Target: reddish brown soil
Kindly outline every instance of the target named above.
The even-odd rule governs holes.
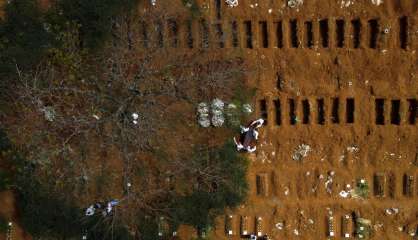
[[[220,216],[213,239],[239,239],[241,216],[247,216],[249,220],[248,229],[251,234],[256,232],[255,217],[262,217],[261,231],[276,239],[327,239],[327,217],[331,209],[334,217],[335,239],[342,239],[342,217],[355,212],[362,217],[372,221],[374,239],[410,239],[405,228],[399,231],[398,227],[417,227],[418,213],[418,123],[410,124],[409,99],[418,99],[417,64],[418,0],[386,0],[379,6],[373,5],[371,0],[350,0],[355,4],[342,8],[340,0],[328,0],[307,1],[296,9],[289,9],[284,0],[239,0],[239,7],[228,9],[222,2],[221,19],[217,19],[214,1],[200,0],[202,4],[209,6],[203,13],[214,23],[218,22],[224,24],[226,55],[232,47],[231,20],[238,22],[238,52],[256,68],[248,76],[252,85],[258,88],[256,102],[257,115],[264,116],[260,108],[260,100],[266,100],[268,124],[261,130],[260,141],[257,152],[249,155],[251,163],[248,179],[250,186],[248,200],[239,208],[231,211],[234,236],[225,236],[225,216]],[[338,194],[348,184],[354,187],[356,179],[365,178],[370,187],[368,199],[341,198]],[[383,125],[376,125],[375,98],[385,98]],[[406,49],[401,48],[399,19],[402,15],[408,17]],[[376,38],[376,48],[369,48],[371,35],[368,20],[377,19],[379,28]],[[312,150],[300,161],[293,160],[292,155],[300,144],[308,144]],[[400,100],[399,124],[391,124],[391,100]],[[328,47],[323,47],[319,23],[323,19],[328,19]],[[376,174],[384,175],[384,196],[376,196],[374,192]],[[343,47],[338,47],[336,19],[345,20]],[[244,21],[251,21],[253,49],[246,48]],[[297,20],[298,48],[292,48],[290,22],[291,18]],[[359,18],[361,25],[359,47],[355,48],[352,21]],[[354,98],[354,123],[347,123],[346,116],[349,111],[346,107],[346,98]],[[289,99],[294,99],[296,105],[295,112],[298,120],[295,125],[290,125],[289,108]],[[312,21],[313,47],[308,49],[305,21]],[[257,194],[256,175],[265,176],[265,195]],[[339,123],[332,123],[332,98],[338,98],[340,104],[337,112]],[[306,99],[310,104],[310,118],[307,124],[302,123],[304,116],[301,102]],[[263,47],[260,21],[267,21],[268,48]],[[279,47],[275,23],[281,21],[283,29],[283,46]],[[326,192],[325,183],[329,171],[335,171],[331,193]],[[318,99],[323,99],[324,111],[323,124],[319,124]],[[281,125],[277,124],[276,109],[274,103],[278,98],[281,104]],[[179,231],[182,239],[190,239],[190,228]],[[414,182],[405,190],[405,175],[414,177]],[[385,208],[399,208],[399,214],[386,215]],[[194,35],[198,41],[198,25],[196,20],[193,27]],[[284,223],[282,231],[274,226],[280,222]],[[277,74],[283,80],[277,89]],[[181,44],[185,46],[185,39],[180,39]],[[383,34],[385,27],[390,31]],[[180,32],[181,36],[186,36],[185,32]]]
[[[247,202],[237,210],[231,211],[234,236],[226,238],[224,216],[220,217],[215,239],[239,239],[241,217],[246,215],[250,219],[249,232],[256,233],[255,217],[262,217],[261,230],[274,239],[327,239],[327,217],[330,209],[333,213],[336,240],[342,238],[342,216],[356,212],[362,217],[372,221],[374,239],[411,239],[406,232],[418,219],[418,164],[417,160],[418,140],[417,123],[410,125],[409,99],[417,99],[418,95],[416,50],[417,46],[417,1],[386,1],[380,6],[373,5],[370,1],[356,1],[349,7],[340,8],[340,1],[307,1],[295,11],[283,6],[284,1],[240,1],[239,7],[225,11],[222,22],[227,24],[231,18],[239,22],[241,33],[246,32],[242,21],[251,20],[253,39],[253,49],[245,49],[245,37],[241,34],[240,43],[245,50],[245,55],[257,68],[256,74],[250,77],[258,89],[256,107],[258,116],[266,116],[260,106],[260,100],[266,100],[268,125],[261,130],[261,141],[257,153],[249,156],[252,161],[248,177],[251,188]],[[356,179],[365,178],[370,187],[369,199],[340,198],[339,193],[348,184],[354,187]],[[408,16],[408,33],[406,50],[400,47],[400,29],[399,20],[400,16]],[[377,35],[376,48],[369,48],[370,35],[368,23],[369,19],[378,19],[379,30]],[[383,125],[376,125],[375,98],[385,98]],[[302,161],[293,160],[292,155],[300,144],[308,144],[312,149]],[[299,47],[291,48],[289,19],[296,19]],[[354,48],[352,20],[359,18],[361,22],[360,43],[359,48]],[[323,19],[328,19],[328,47],[323,47],[318,23]],[[336,19],[343,19],[345,23],[343,48],[338,47]],[[391,110],[392,100],[400,100],[399,125],[391,123],[392,119]],[[373,190],[377,183],[374,179],[375,174],[383,174],[384,197],[375,195]],[[354,123],[347,123],[346,116],[349,111],[346,107],[346,98],[354,98]],[[283,47],[274,47],[277,43],[275,22],[283,21]],[[256,175],[266,176],[265,195],[257,194]],[[312,21],[313,47],[308,49],[305,21]],[[332,98],[339,98],[338,123],[332,123]],[[290,124],[289,99],[296,101],[295,113],[298,120],[294,126]],[[301,100],[308,100],[310,107],[309,123],[303,124],[304,113]],[[331,193],[326,192],[325,183],[328,171],[335,171]],[[263,38],[260,21],[267,21],[268,48],[263,48]],[[323,99],[324,109],[323,125],[318,123],[318,99]],[[404,189],[404,174],[415,177],[409,191]],[[277,113],[274,100],[279,100],[281,107],[281,124],[277,125]],[[386,215],[384,210],[392,207],[399,208],[399,214]],[[280,231],[275,225],[284,220],[284,228]],[[277,88],[277,74],[281,79],[281,87]],[[389,33],[383,34],[385,28],[389,28]],[[358,147],[356,151],[351,150],[353,146]],[[405,227],[404,231],[397,228]]]

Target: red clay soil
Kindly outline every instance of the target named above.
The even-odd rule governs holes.
[[[306,1],[295,9],[287,8],[284,1],[240,1],[239,7],[225,11],[222,23],[228,23],[228,19],[238,20],[243,34],[251,23],[252,49],[245,49],[246,59],[251,61],[258,70],[256,76],[250,76],[258,89],[256,105],[258,116],[267,118],[268,124],[261,130],[260,143],[255,154],[248,155],[252,161],[248,177],[251,189],[247,202],[237,210],[231,211],[233,236],[225,236],[225,216],[220,217],[215,239],[239,239],[245,217],[249,219],[246,229],[251,233],[259,232],[268,234],[272,239],[328,239],[329,233],[328,216],[333,215],[332,224],[336,240],[348,233],[353,237],[353,213],[371,221],[372,239],[410,239],[418,217],[418,140],[416,102],[418,95],[417,68],[417,1],[385,1],[378,6],[369,1]],[[338,194],[343,190],[347,190],[347,183],[352,189],[358,179],[365,179],[371,189],[367,199],[343,198]],[[305,156],[298,160],[293,160],[302,144],[309,146]],[[383,112],[377,110],[381,101],[375,99],[384,99]],[[241,47],[245,48],[247,39],[241,36]],[[357,18],[360,24],[359,37],[357,41]],[[398,213],[392,213],[390,208],[400,209]],[[343,2],[351,6],[341,7]],[[332,182],[325,183],[331,178]]]
[[[220,20],[217,15],[216,1],[200,1],[203,6],[209,6],[202,12],[213,23],[220,23],[224,27],[226,54],[234,47],[231,21],[237,21],[237,48],[256,70],[247,76],[251,83],[258,89],[255,104],[257,117],[267,118],[267,125],[260,130],[260,141],[255,154],[249,154],[251,164],[248,176],[250,191],[247,201],[240,208],[230,211],[232,236],[227,236],[225,225],[226,216],[221,216],[211,239],[240,239],[240,231],[267,233],[273,239],[328,239],[331,227],[335,234],[335,239],[340,239],[347,233],[354,237],[354,215],[371,220],[372,239],[413,239],[409,234],[417,224],[418,214],[418,124],[417,113],[418,87],[417,70],[418,0],[384,0],[382,4],[376,5],[377,0],[327,0],[307,1],[295,8],[289,8],[284,0],[239,0],[239,7],[230,9],[221,1]],[[367,198],[341,197],[340,192],[354,187],[358,179],[365,179],[370,190]],[[182,239],[190,239],[191,230],[178,231]],[[0,195],[0,201],[12,202],[11,195]],[[392,212],[391,208],[398,209],[398,213]],[[198,31],[197,21],[193,30]]]

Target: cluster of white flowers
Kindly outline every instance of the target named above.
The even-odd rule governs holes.
[[[287,4],[288,6],[288,7],[292,8],[296,8],[303,4],[303,0],[288,0]]]
[[[240,124],[240,121],[238,117],[238,109],[236,105],[232,103],[231,103],[227,105],[226,114],[229,121],[232,125],[237,126]]]
[[[209,109],[208,105],[204,102],[203,102],[198,105],[198,109],[197,109],[199,117],[198,118],[198,122],[200,126],[204,127],[208,127],[210,126],[209,113]]]
[[[243,106],[243,112],[247,114],[251,114],[253,110],[251,105],[249,104],[243,104],[242,108]]]
[[[379,6],[379,5],[383,3],[383,0],[371,0],[372,4]]]
[[[234,7],[238,6],[238,0],[225,0],[226,4],[230,7]]]
[[[311,147],[309,145],[305,144],[300,144],[295,151],[292,156],[292,159],[297,161],[301,160],[308,155],[308,154],[311,150]]]
[[[232,126],[239,126],[240,122],[240,115],[238,106],[232,103],[226,104],[220,99],[217,98],[212,101],[210,105],[211,111],[211,118],[209,112],[209,104],[204,102],[199,103],[197,108],[198,118],[198,122],[200,126],[204,127],[208,127],[212,124],[215,127],[221,127],[225,122],[225,114],[228,121]],[[250,104],[243,104],[241,109],[243,113],[247,115],[251,114],[253,110]]]
[[[354,4],[355,2],[355,0],[342,0],[340,3],[340,8],[348,7]]]
[[[347,148],[347,152],[354,153],[358,153],[360,149],[358,149],[360,148],[354,145],[351,146],[348,146]]]
[[[211,105],[212,113],[212,122],[213,126],[217,127],[221,127],[225,121],[225,119],[223,115],[224,106],[224,102],[221,100],[217,98],[213,100]]]
[[[54,108],[50,106],[45,106],[47,107],[43,107],[41,110],[44,114],[44,116],[46,120],[51,122],[55,120],[56,114],[56,113]]]
[[[132,113],[132,114],[133,121],[132,121],[136,126],[138,123],[139,116],[138,113]]]

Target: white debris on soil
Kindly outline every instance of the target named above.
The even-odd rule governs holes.
[[[341,190],[343,191],[340,191],[339,195],[344,198],[346,198],[351,194],[347,191]]]
[[[51,122],[55,120],[56,114],[56,113],[54,108],[50,106],[45,106],[47,107],[43,107],[41,110],[44,114],[44,116],[46,120]]]
[[[352,191],[351,186],[350,184],[346,184],[345,189],[340,191],[339,194],[340,197],[345,198],[350,198],[351,196]]]
[[[198,108],[197,110],[199,114],[198,118],[198,122],[200,126],[205,127],[205,128],[210,126],[209,113],[209,109],[207,103],[201,102],[200,104],[199,102]]]
[[[288,7],[292,8],[296,8],[303,4],[303,0],[288,0],[287,3]]]
[[[349,6],[354,4],[355,2],[355,0],[342,0],[340,3],[340,8],[349,7]]]
[[[372,4],[379,6],[379,5],[383,3],[383,0],[371,0]]]
[[[385,211],[386,215],[390,215],[399,213],[399,209],[397,208],[387,208],[389,209],[385,209]]]
[[[278,222],[280,223],[275,224],[275,226],[278,230],[282,230],[284,226],[283,222]]]
[[[310,151],[312,151],[310,146],[306,144],[302,144],[300,145],[299,145],[292,155],[292,159],[296,161],[299,161],[306,157]]]
[[[238,6],[239,3],[238,0],[225,0],[226,4],[230,7],[234,7]]]
[[[377,231],[382,228],[383,228],[384,224],[382,223],[377,223],[373,225],[374,230]]]
[[[359,147],[358,147],[354,145],[350,146],[347,147],[347,152],[351,153],[355,153],[359,152]]]
[[[99,120],[101,118],[97,115],[95,114],[91,115],[97,120]]]
[[[385,152],[383,158],[385,160],[394,160],[401,159],[402,157],[402,155],[400,154],[397,156],[398,155],[392,152],[390,154],[389,152]]]
[[[132,113],[133,122],[136,126],[138,124],[138,120],[139,116],[138,113]]]
[[[224,102],[221,100],[217,98],[213,100],[211,105],[212,113],[212,125],[215,127],[220,127],[224,124],[225,120],[224,115],[223,117]]]
[[[328,210],[328,215],[333,215],[333,213],[330,207],[326,207],[327,212]]]
[[[261,160],[262,163],[268,162],[271,163],[270,159],[269,161],[268,158],[267,154],[263,151],[261,151],[259,155],[256,157],[260,160]]]
[[[285,187],[285,192],[284,193],[286,196],[289,195],[289,191],[290,191],[288,187]]]
[[[328,173],[327,180],[325,181],[325,185],[326,191],[330,194],[332,193],[332,189],[333,177],[335,174],[335,173],[336,172],[332,171]]]
[[[295,230],[294,228],[293,233],[297,236],[300,234],[298,230],[296,229]]]
[[[151,3],[154,7],[156,4],[156,0],[151,0]]]

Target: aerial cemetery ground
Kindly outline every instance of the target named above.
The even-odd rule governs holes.
[[[262,239],[415,239],[418,234],[418,81],[417,43],[418,2],[411,0],[285,0],[177,0],[139,1],[134,7],[102,12],[120,15],[111,21],[93,21],[98,27],[108,23],[109,28],[85,28],[91,22],[77,11],[62,15],[67,19],[77,19],[61,26],[56,15],[47,19],[46,36],[52,32],[61,44],[40,42],[41,46],[52,45],[47,53],[36,59],[25,57],[22,65],[10,64],[1,57],[4,72],[0,76],[14,81],[2,85],[1,127],[0,196],[0,239],[29,239],[33,236],[86,237],[90,239],[244,239],[254,235]],[[231,137],[239,135],[240,127],[260,118],[264,121],[253,153],[237,152]],[[108,216],[85,216],[85,209],[96,202],[106,202],[114,199],[119,201]],[[74,229],[68,230],[66,224],[54,224],[57,218],[73,223]],[[49,1],[42,1],[40,9],[52,9]],[[54,207],[55,211],[43,211],[48,205]],[[23,55],[7,52],[16,59]],[[106,41],[95,37],[107,35]],[[49,83],[38,85],[39,79]],[[32,188],[41,189],[35,194]]]

